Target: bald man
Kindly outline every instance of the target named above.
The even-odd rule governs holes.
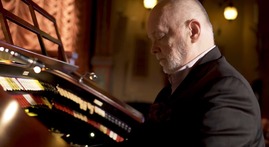
[[[214,36],[212,26],[206,11],[198,0],[161,0],[151,12],[148,20],[147,31],[149,37],[152,42],[151,52],[153,53],[166,74],[168,75],[170,84],[164,87],[157,96],[151,107],[150,112],[145,123],[139,131],[134,134],[130,139],[130,144],[135,146],[142,145],[152,145],[184,147],[265,147],[261,123],[261,117],[259,105],[250,85],[246,79],[234,68],[229,64],[214,42]]]

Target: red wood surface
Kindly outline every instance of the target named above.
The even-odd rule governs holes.
[[[0,146],[3,147],[69,147],[69,144],[68,144],[60,137],[49,132],[47,128],[43,125],[36,119],[29,116],[22,110],[16,100],[12,98],[0,87]],[[17,107],[18,108],[16,112],[16,107],[12,107],[13,109],[10,111],[13,113],[8,113],[8,116],[12,116],[8,122],[5,118],[5,113],[8,109],[11,103],[16,104],[12,106],[18,106]]]

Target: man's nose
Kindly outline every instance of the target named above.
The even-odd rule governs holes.
[[[153,44],[151,48],[151,52],[152,54],[156,54],[156,53],[160,52],[160,48],[157,46]]]

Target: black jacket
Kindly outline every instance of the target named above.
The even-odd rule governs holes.
[[[197,62],[186,77],[171,96],[170,91],[170,85],[163,88],[160,92],[151,108],[149,117],[143,126],[139,129],[134,134],[130,139],[128,146],[150,145],[151,146],[157,145],[161,146],[192,147],[265,147],[261,122],[261,116],[258,102],[248,81],[235,69],[231,66],[221,54],[217,47],[215,47]]]

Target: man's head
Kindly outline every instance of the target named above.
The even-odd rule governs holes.
[[[162,0],[152,10],[148,20],[147,31],[148,35],[152,42],[152,52],[160,63],[163,68],[164,72],[168,74],[172,74],[180,68],[192,60],[200,54],[214,45],[214,41],[212,27],[207,14],[205,10],[198,0]]]

